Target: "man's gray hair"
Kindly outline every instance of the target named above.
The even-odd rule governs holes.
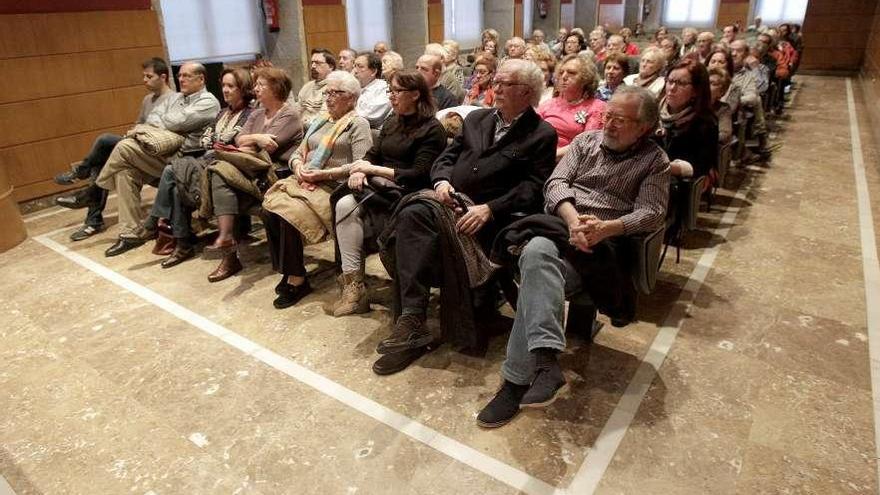
[[[337,83],[339,89],[353,95],[357,98],[361,95],[361,86],[357,79],[349,72],[340,70],[336,70],[329,73],[326,79],[328,85],[332,82]]]
[[[540,68],[532,61],[521,59],[508,59],[502,63],[500,70],[515,74],[516,82],[527,85],[531,90],[531,100],[530,102],[532,106],[537,106],[540,100],[544,85],[544,75]]]
[[[617,88],[612,98],[636,97],[640,100],[639,104],[638,115],[639,122],[643,124],[649,123],[655,126],[659,121],[659,107],[656,99],[651,91],[641,86],[627,85],[622,85]]]

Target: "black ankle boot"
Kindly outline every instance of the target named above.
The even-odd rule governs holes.
[[[565,386],[566,382],[557,360],[558,351],[550,348],[539,348],[532,351],[536,360],[536,375],[530,387],[522,399],[520,407],[530,407],[537,408],[549,406],[557,397],[560,390]]]

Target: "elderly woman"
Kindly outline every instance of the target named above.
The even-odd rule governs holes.
[[[489,28],[481,31],[481,40],[479,48],[475,50],[475,55],[479,54],[479,52],[487,52],[487,51],[496,57],[498,56],[497,49],[500,36],[498,32],[495,29]],[[491,47],[488,47],[489,43],[491,43]]]
[[[474,63],[472,76],[473,80],[469,91],[465,97],[463,105],[467,105],[485,107],[493,107],[495,95],[492,82],[496,69],[496,59],[490,55],[483,54],[477,57]]]
[[[724,69],[719,67],[713,67],[708,70],[711,94],[711,107],[718,121],[719,131],[719,144],[724,145],[730,142],[733,136],[732,115],[732,110],[730,106],[723,98],[729,89],[731,82],[730,74]]]
[[[440,123],[434,116],[435,109],[430,90],[420,72],[399,72],[391,81],[390,94],[393,111],[370,150],[363,158],[352,164],[348,181],[348,192],[335,203],[335,229],[342,272],[340,279],[343,295],[330,310],[335,317],[370,311],[364,279],[364,251],[378,251],[376,239],[389,219],[398,199],[404,195],[430,186],[429,172],[434,161],[446,146],[446,133]]]
[[[732,58],[729,51],[723,48],[719,48],[714,50],[708,59],[707,64],[707,69],[713,69],[717,68],[725,70],[731,78],[731,83],[725,94],[721,97],[723,101],[727,103],[734,115],[739,109],[743,88],[733,82],[734,67]]]
[[[539,106],[553,98],[555,91],[554,82],[554,73],[556,65],[555,58],[549,55],[539,56],[534,61],[541,70],[544,77],[544,88],[539,101]]]
[[[207,257],[220,257],[221,261],[217,268],[208,275],[209,282],[217,282],[225,279],[240,271],[242,267],[237,251],[237,242],[234,236],[236,216],[249,212],[251,207],[258,205],[266,185],[276,179],[274,165],[270,165],[263,171],[240,170],[225,158],[209,166],[210,200],[202,201],[201,216],[207,219],[212,211],[217,216],[219,232],[218,237],[212,245],[205,248]],[[292,154],[295,147],[301,141],[303,133],[300,113],[296,108],[286,102],[293,84],[285,71],[275,68],[262,68],[255,71],[257,76],[255,90],[260,107],[253,111],[235,141],[239,153],[261,153],[273,163],[283,163]]]
[[[617,88],[624,84],[624,79],[628,74],[629,65],[627,56],[622,53],[612,53],[607,56],[604,66],[604,80],[601,82],[597,91],[597,98],[606,102],[610,100]]]
[[[567,55],[557,68],[556,79],[556,88],[558,95],[538,107],[538,114],[556,130],[558,136],[556,158],[558,162],[567,150],[570,143],[579,134],[587,130],[597,130],[603,127],[602,117],[606,103],[594,97],[598,83],[593,64],[577,55]]]
[[[387,94],[388,84],[382,77],[382,63],[380,57],[372,52],[364,52],[356,55],[351,72],[358,81],[361,87],[361,94],[357,101],[355,110],[358,115],[367,119],[372,129],[379,129],[392,108]]]
[[[154,203],[147,223],[159,227],[160,235],[153,250],[154,254],[170,256],[161,262],[162,268],[170,268],[194,256],[195,252],[191,224],[192,213],[200,207],[199,194],[192,194],[199,191],[202,172],[214,158],[213,147],[232,144],[251,114],[251,103],[255,95],[250,71],[243,68],[223,70],[221,77],[222,95],[227,106],[218,115],[213,125],[206,128],[201,140],[204,153],[200,156],[186,156],[175,158],[163,171]],[[169,229],[173,238],[168,236]]]
[[[633,33],[629,28],[623,28],[619,31],[619,35],[623,38],[625,44],[624,53],[630,56],[638,56],[640,52],[638,45],[631,40]]]
[[[664,98],[660,101],[660,127],[657,133],[659,143],[667,153],[670,160],[670,171],[673,176],[707,176],[710,171],[717,168],[719,130],[717,120],[711,108],[711,93],[708,73],[705,67],[695,60],[689,58],[682,61],[672,69],[666,82]]]
[[[639,73],[624,77],[624,83],[628,85],[634,85],[644,87],[652,92],[656,98],[659,98],[663,92],[665,81],[661,73],[665,65],[665,58],[661,50],[655,47],[648,47],[642,53],[639,66]]]
[[[304,246],[326,240],[332,231],[330,192],[348,179],[350,164],[361,159],[371,147],[371,136],[369,123],[355,112],[355,106],[361,91],[360,84],[349,72],[335,71],[328,74],[326,90],[328,112],[323,114],[311,124],[300,145],[290,157],[290,167],[294,175],[276,182],[266,194],[263,203],[263,216],[273,267],[283,277],[275,289],[278,296],[272,304],[280,310],[293,305],[312,291],[305,274]]]
[[[679,38],[675,36],[668,36],[659,43],[659,47],[663,53],[666,61],[666,64],[662,73],[665,76],[678,62],[680,58],[681,43]]]
[[[563,49],[559,59],[564,59],[566,56],[574,54],[579,54],[589,55],[593,53],[587,50],[587,42],[582,34],[573,31],[572,33],[567,36],[563,45]]]

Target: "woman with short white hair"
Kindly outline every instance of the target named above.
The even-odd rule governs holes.
[[[640,60],[639,73],[628,76],[623,80],[626,85],[633,85],[643,87],[647,89],[657,98],[662,94],[665,86],[665,79],[661,76],[661,72],[665,67],[665,57],[661,49],[654,47],[648,47],[643,52]]]
[[[272,304],[278,309],[292,306],[312,291],[305,276],[304,246],[327,240],[332,233],[330,194],[336,187],[347,181],[352,162],[362,159],[371,146],[372,140],[368,121],[355,113],[355,105],[362,90],[358,80],[349,72],[335,71],[327,75],[325,90],[328,111],[313,120],[300,145],[292,155],[289,164],[293,175],[277,182],[266,192],[263,204],[263,216],[273,267],[283,277],[275,289],[278,296]]]

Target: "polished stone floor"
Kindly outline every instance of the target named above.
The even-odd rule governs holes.
[[[244,272],[216,285],[205,280],[217,261],[197,259],[165,271],[146,247],[112,259],[101,254],[114,240],[116,228],[76,244],[67,240],[83,212],[38,212],[28,217],[29,240],[0,257],[0,473],[15,493],[140,494],[255,493],[327,494],[666,493],[876,493],[878,489],[871,370],[860,235],[845,78],[802,77],[793,103],[774,138],[781,145],[770,164],[734,169],[712,212],[701,214],[700,229],[689,234],[679,264],[670,250],[655,293],[640,300],[640,321],[620,330],[607,325],[591,347],[573,338],[562,360],[572,387],[548,410],[523,413],[509,426],[493,431],[478,429],[473,418],[497,388],[505,338],[495,338],[486,359],[467,357],[443,346],[400,374],[379,378],[369,368],[389,323],[387,278],[376,258],[368,263],[375,300],[371,314],[335,319],[324,314],[321,306],[337,297],[327,244],[308,248],[315,292],[296,307],[277,312],[271,305],[275,282],[264,241],[243,248]],[[877,157],[858,84],[853,84],[870,193],[880,199]]]

